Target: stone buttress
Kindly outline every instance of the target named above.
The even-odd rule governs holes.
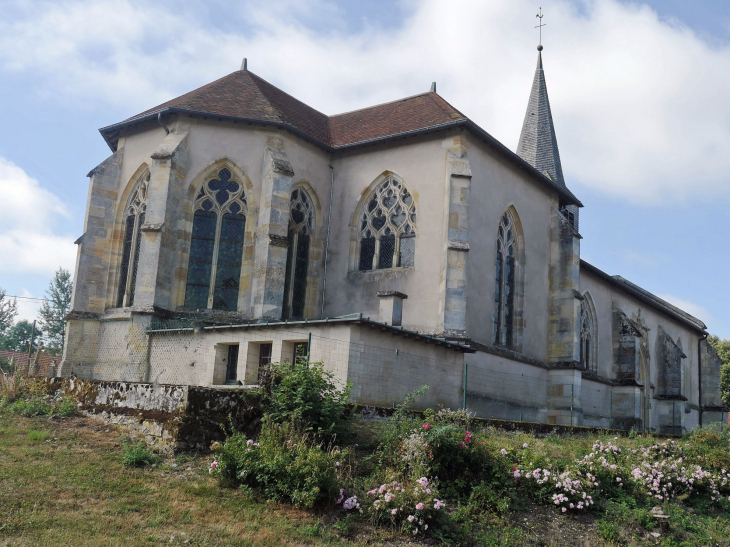
[[[288,230],[290,210],[290,195],[294,172],[285,152],[283,140],[271,136],[268,140],[264,158],[260,208],[256,232],[254,280],[252,284],[253,296],[254,318],[281,320],[283,303],[288,244]]]

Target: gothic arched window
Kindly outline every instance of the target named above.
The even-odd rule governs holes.
[[[513,340],[515,281],[515,259],[517,251],[515,224],[511,214],[508,210],[502,216],[498,230],[496,250],[495,287],[494,300],[495,310],[494,317],[493,334],[494,344],[512,348]]]
[[[581,302],[580,321],[580,362],[582,367],[587,370],[597,373],[597,356],[596,352],[597,348],[596,326],[595,324],[596,320],[592,302],[590,295],[585,293]]]
[[[119,283],[117,297],[117,307],[133,306],[134,300],[141,239],[141,228],[145,220],[147,197],[150,176],[148,172],[139,183],[130,200],[129,204],[125,210],[124,238],[123,243]]]
[[[291,195],[290,216],[288,234],[288,247],[283,308],[282,313],[284,319],[297,318],[303,318],[306,296],[310,241],[314,227],[315,213],[311,198],[303,188],[299,187],[294,189]]]
[[[362,271],[366,270],[413,266],[415,253],[416,219],[416,209],[413,197],[402,182],[390,175],[379,184],[366,200],[359,221],[359,265],[358,269]]]
[[[593,350],[592,341],[590,320],[584,301],[581,305],[581,317],[580,340],[580,362],[584,369],[589,369]]]
[[[232,172],[225,168],[218,172],[218,178],[209,180],[203,184],[195,200],[192,232],[184,307],[199,309],[213,309],[233,311],[237,309],[247,210],[247,205],[243,184],[232,179]]]

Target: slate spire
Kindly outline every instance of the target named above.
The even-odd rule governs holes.
[[[542,173],[546,172],[554,182],[566,187],[564,179],[547,90],[541,55],[542,47],[541,44],[538,48],[538,61],[527,109],[516,154]]]

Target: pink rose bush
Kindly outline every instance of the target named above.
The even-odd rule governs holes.
[[[522,455],[522,465],[513,467],[513,478],[532,491],[538,493],[538,497],[548,495],[553,504],[563,512],[571,510],[586,510],[593,506],[595,496],[612,497],[622,489],[633,495],[646,496],[662,503],[680,496],[689,497],[705,496],[722,508],[730,509],[730,473],[724,469],[715,470],[703,468],[700,459],[691,454],[692,446],[672,440],[632,449],[620,446],[615,440],[606,442],[595,441],[590,453],[559,470],[547,469],[524,464],[525,459]]]
[[[424,534],[428,529],[429,523],[433,524],[437,513],[445,507],[445,503],[436,497],[437,487],[434,481],[422,476],[416,481],[403,481],[393,480],[382,484],[377,488],[373,488],[367,492],[367,501],[364,509],[374,523],[390,523],[405,533],[413,535]]]

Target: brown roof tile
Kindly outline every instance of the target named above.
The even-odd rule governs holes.
[[[388,103],[329,117],[330,143],[333,147],[339,147],[441,125],[458,120],[463,120],[467,118],[433,91]]]
[[[166,108],[175,108],[204,113],[288,124],[324,143],[328,143],[327,127],[328,123],[327,116],[310,107],[248,71],[239,70],[199,88],[125,120],[129,122]]]
[[[379,105],[329,117],[312,108],[284,92],[247,70],[239,70],[211,83],[127,119],[123,123],[130,122],[167,108],[174,108],[209,114],[280,123],[290,125],[322,143],[335,148],[385,137],[424,129],[467,118],[434,92],[426,93]]]

